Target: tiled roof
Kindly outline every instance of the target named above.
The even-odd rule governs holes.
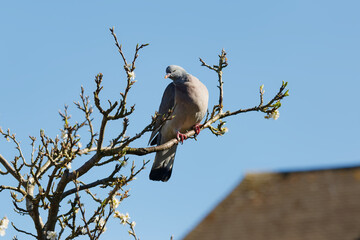
[[[272,173],[259,173],[247,174],[241,183],[197,226],[183,239],[188,240],[228,240],[232,239],[257,240],[360,240],[360,167],[296,172]]]

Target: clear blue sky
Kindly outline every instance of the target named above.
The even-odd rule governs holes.
[[[158,107],[162,93],[169,81],[163,79],[166,66],[172,64],[180,65],[204,82],[209,89],[211,107],[217,100],[216,75],[200,65],[197,57],[201,57],[210,64],[216,63],[219,52],[224,48],[228,51],[229,66],[224,73],[225,109],[231,110],[256,106],[259,100],[258,89],[261,84],[265,84],[265,99],[269,99],[280,87],[282,80],[289,82],[290,96],[283,101],[278,121],[266,120],[262,113],[248,113],[227,119],[228,133],[222,137],[216,137],[205,131],[200,134],[197,142],[188,141],[178,148],[172,179],[166,183],[148,181],[149,166],[131,186],[131,196],[119,207],[119,211],[129,213],[132,220],[137,221],[136,232],[144,240],[169,239],[171,235],[180,240],[218,203],[238,184],[246,172],[308,169],[359,164],[360,128],[360,111],[358,101],[360,85],[360,18],[358,1],[221,1],[184,1],[64,1],[57,3],[46,1],[4,1],[0,3],[0,24],[1,28],[0,49],[0,126],[4,129],[10,128],[22,142],[24,150],[29,156],[29,135],[38,136],[41,128],[52,137],[57,135],[62,125],[57,111],[68,103],[74,119],[80,117],[71,103],[78,98],[81,84],[89,95],[94,89],[93,77],[99,72],[103,72],[106,98],[115,99],[124,86],[124,74],[121,60],[108,29],[114,26],[126,54],[130,58],[137,43],[151,43],[140,54],[136,71],[136,82],[128,103],[136,103],[136,113],[130,117],[130,133],[135,133],[142,129]],[[31,219],[13,214],[8,192],[1,192],[0,197],[0,217],[6,215],[18,225],[31,226]],[[102,239],[131,239],[126,228],[113,221]],[[3,139],[0,143],[0,154],[10,159],[14,148]],[[115,135],[121,123],[109,125],[109,134]],[[140,165],[143,159],[153,159],[154,155],[130,158]],[[149,134],[134,146],[146,146]],[[9,239],[15,232],[10,225],[5,238]],[[0,175],[1,184],[7,183],[8,179]],[[103,168],[101,173],[93,172],[93,177],[107,172]],[[20,239],[28,238],[19,234]]]

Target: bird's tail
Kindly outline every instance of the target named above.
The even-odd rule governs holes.
[[[173,145],[170,149],[157,152],[154,161],[151,171],[149,176],[150,180],[158,181],[162,181],[164,182],[168,181],[171,176],[174,161],[177,147],[177,145]]]

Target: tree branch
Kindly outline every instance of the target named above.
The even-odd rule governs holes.
[[[95,187],[99,185],[108,185],[118,180],[118,178],[115,178],[114,175],[121,170],[121,165],[116,165],[115,169],[114,170],[108,177],[95,181],[91,183],[80,186],[76,186],[76,187],[67,191],[63,193],[61,199],[63,199],[68,196],[82,190],[89,189]]]
[[[19,183],[25,187],[25,181],[21,175],[20,174],[20,173],[15,170],[4,157],[0,154],[0,162],[13,177],[18,180]]]
[[[29,235],[37,239],[37,236],[33,234],[20,229],[15,226],[13,222],[11,222],[11,224],[14,228],[16,231]]]

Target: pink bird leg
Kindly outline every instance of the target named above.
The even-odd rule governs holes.
[[[195,131],[195,133],[197,136],[200,132],[200,129],[201,125],[199,124],[195,124],[197,125],[193,125],[195,126],[193,127]]]
[[[187,139],[187,136],[186,135],[181,133],[178,131],[177,132],[177,140],[181,142],[183,145],[183,141]]]

